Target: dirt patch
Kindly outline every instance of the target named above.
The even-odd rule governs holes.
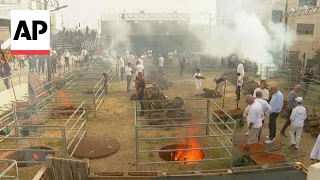
[[[219,110],[215,110],[214,113],[219,117],[224,117],[228,115],[223,111]]]
[[[245,145],[236,145],[236,148],[240,151],[245,153],[249,153],[247,154],[252,153],[263,152],[264,150],[264,146],[262,144],[258,143],[253,143],[255,144],[249,144],[246,149]]]
[[[93,159],[105,157],[109,156],[117,152],[120,147],[120,145],[116,140],[103,137],[99,136],[88,136],[82,140],[77,148],[74,153],[74,156],[80,158],[86,158]],[[69,149],[69,153],[72,153],[77,142],[74,142]]]
[[[240,109],[232,109],[231,111],[230,109],[230,113],[232,113],[234,115],[242,115],[244,112],[244,110]]]
[[[264,153],[255,154],[251,155],[251,158],[259,164],[261,165],[268,164],[272,164],[281,163],[285,162],[285,158],[284,156],[279,154],[273,153],[264,152]]]

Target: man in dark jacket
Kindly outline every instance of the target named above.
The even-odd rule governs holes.
[[[41,56],[43,55],[39,56],[38,57],[38,72],[40,72],[44,73],[45,61],[45,56]]]
[[[29,70],[30,72],[33,68],[33,64],[31,63],[33,63],[33,59],[32,56],[27,56],[27,58],[29,66]]]
[[[56,72],[57,68],[57,54],[55,53],[54,52],[51,56],[51,63],[52,73],[57,73],[57,70]]]
[[[3,65],[3,78],[4,78],[3,80],[5,85],[7,89],[10,89],[9,78],[10,75],[11,77],[11,68],[7,61],[5,60],[4,64]]]

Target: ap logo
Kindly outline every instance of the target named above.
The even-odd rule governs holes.
[[[50,12],[46,10],[12,10],[11,13],[11,54],[16,55],[50,55]]]

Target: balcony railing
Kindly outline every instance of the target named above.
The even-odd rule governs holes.
[[[20,4],[20,0],[1,0],[0,3],[1,4]]]

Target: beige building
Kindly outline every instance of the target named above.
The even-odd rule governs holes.
[[[314,50],[320,49],[320,14],[312,14],[310,15],[289,17],[288,22],[288,27],[296,33],[296,38],[293,45],[288,49],[290,53],[298,52],[298,59],[301,60],[304,65],[306,65],[310,66],[316,62],[312,61],[314,54]],[[307,8],[303,6],[313,7],[319,6],[320,0],[289,0],[288,5],[288,11],[291,11],[291,8],[296,8],[297,10]],[[305,58],[303,57],[305,53]]]
[[[57,29],[56,24],[57,26],[56,17],[56,13],[51,13],[50,17],[51,19],[51,25],[53,30]]]

